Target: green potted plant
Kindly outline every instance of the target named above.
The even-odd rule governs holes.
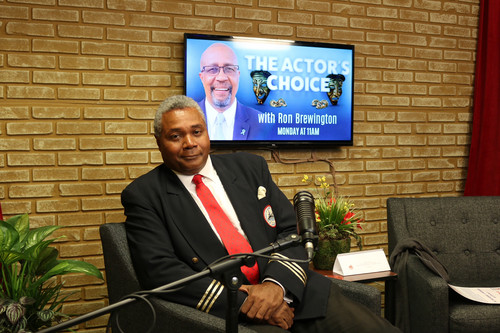
[[[316,177],[316,183],[314,183],[316,191],[315,200],[316,218],[318,234],[318,246],[313,259],[313,263],[316,269],[328,270],[332,270],[337,254],[342,253],[350,252],[351,244],[351,236],[355,239],[358,247],[362,250],[362,240],[356,229],[361,229],[361,225],[362,219],[359,217],[360,213],[355,209],[355,205],[346,197],[335,195],[330,189],[330,184],[326,182],[326,177]],[[309,176],[305,175],[301,182],[308,184],[312,182]]]
[[[85,262],[74,260],[58,260],[58,250],[49,246],[56,238],[46,240],[60,226],[46,226],[30,229],[28,214],[11,217],[5,221],[0,220],[0,332],[9,332],[18,333],[35,332],[45,327],[49,327],[54,323],[69,317],[61,313],[63,303],[69,295],[61,292],[62,283],[57,281],[56,276],[71,273],[82,273],[103,279],[101,272],[93,265]]]

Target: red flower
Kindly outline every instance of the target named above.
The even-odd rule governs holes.
[[[355,215],[355,214],[351,212],[347,212],[343,219],[342,224],[346,224],[347,225],[352,223],[349,221],[347,221]]]

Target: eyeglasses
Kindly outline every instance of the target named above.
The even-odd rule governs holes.
[[[224,74],[229,75],[235,75],[239,68],[239,66],[237,65],[228,65],[224,66],[203,66],[202,68],[202,72],[206,72],[209,75],[217,75],[220,73],[220,69],[223,69]]]

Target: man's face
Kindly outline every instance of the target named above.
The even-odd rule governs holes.
[[[205,122],[201,114],[195,108],[188,108],[169,111],[163,114],[162,121],[162,132],[159,138],[157,138],[157,143],[164,162],[166,166],[182,174],[189,175],[193,175],[197,173],[205,166],[208,156],[210,148],[210,142]]]
[[[203,54],[200,61],[200,67],[201,71],[199,75],[202,82],[207,100],[216,109],[222,111],[226,110],[234,101],[238,89],[240,73],[238,69],[231,74],[229,70],[219,69],[216,74],[211,74],[203,67],[210,66],[217,66],[221,67],[226,66],[233,66],[238,65],[237,59],[235,53],[228,46],[221,44],[214,44],[207,49]]]

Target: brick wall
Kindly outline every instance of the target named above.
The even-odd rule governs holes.
[[[104,269],[98,232],[99,224],[124,220],[119,194],[129,182],[161,162],[152,134],[152,120],[155,108],[164,97],[183,92],[183,32],[194,32],[354,44],[356,48],[354,146],[315,150],[282,150],[278,152],[283,164],[268,151],[252,151],[268,159],[275,180],[290,198],[301,186],[302,175],[328,175],[333,172],[325,161],[292,163],[304,159],[327,159],[333,162],[339,193],[351,196],[365,216],[363,241],[366,248],[387,247],[385,201],[389,196],[457,196],[463,193],[471,128],[471,113],[479,0],[339,0],[335,1],[277,0],[194,0],[190,1],[104,0],[0,0],[0,198],[5,216],[29,212],[33,225],[61,225],[66,238],[57,243],[62,257],[86,260]],[[66,312],[84,313],[107,305],[105,284],[95,279],[76,275],[63,278],[68,289],[76,292],[66,306]],[[81,331],[103,332],[104,318],[99,318],[80,326]]]

